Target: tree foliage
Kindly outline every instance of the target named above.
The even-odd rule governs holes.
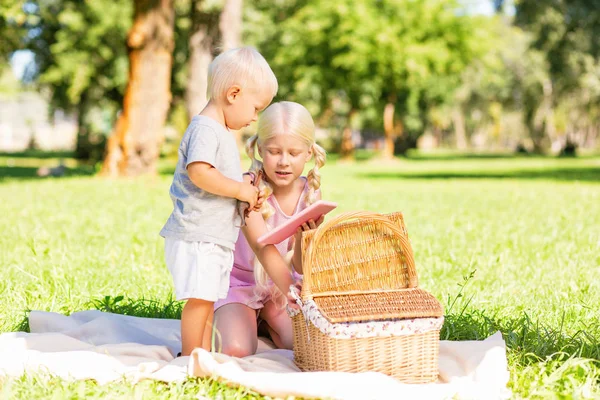
[[[297,100],[306,105],[315,115],[324,116],[340,113],[348,115],[353,111],[358,111],[358,125],[367,128],[382,128],[384,106],[393,103],[400,121],[408,132],[421,132],[425,123],[427,107],[449,101],[454,91],[460,84],[461,74],[474,58],[478,57],[484,50],[486,31],[479,19],[457,14],[454,1],[423,0],[413,1],[384,0],[371,2],[351,0],[327,2],[309,0],[283,2],[284,8],[270,14],[275,23],[264,29],[262,37],[254,37],[259,47],[266,52],[281,82],[280,96]],[[254,23],[263,24],[258,18]]]
[[[525,117],[533,137],[537,141],[538,147],[543,147],[543,141],[566,137],[565,145],[574,141],[583,144],[591,135],[597,137],[600,126],[600,3],[596,1],[580,0],[521,0],[517,5],[516,24],[531,34],[532,38],[531,46],[532,52],[539,55],[545,65],[546,77],[539,80],[537,87],[532,85],[527,93],[529,102],[525,104]]]
[[[0,6],[0,32],[2,35],[2,40],[0,40],[0,68],[8,63],[10,57],[13,52],[24,47],[24,38],[27,32],[27,17],[23,10],[24,0],[3,0]]]
[[[335,0],[258,0],[244,2],[243,43],[257,46],[274,68],[280,84],[278,99],[296,100],[307,106],[322,127],[331,128],[335,138],[352,136],[352,129],[380,133],[388,139],[408,140],[413,146],[418,136],[431,130],[447,143],[454,134],[456,146],[467,147],[474,132],[488,132],[506,137],[505,115],[519,115],[535,149],[543,152],[553,143],[569,140],[591,145],[600,133],[600,3],[587,0],[518,0],[513,17],[508,11],[513,2],[492,0],[497,16],[469,15],[458,0]],[[38,88],[49,94],[51,108],[77,112],[82,138],[110,132],[122,107],[128,76],[127,34],[132,25],[133,9],[132,0],[95,1],[57,0],[4,0],[0,6],[0,65],[6,65],[13,51],[27,48],[35,54],[34,80]],[[198,94],[203,92],[202,80],[208,60],[216,53],[230,26],[220,18],[226,0],[174,0],[175,25],[171,83],[171,123],[181,130],[203,102]]]

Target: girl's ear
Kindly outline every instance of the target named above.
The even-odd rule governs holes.
[[[261,145],[259,144],[257,144],[257,147],[258,153],[262,159],[264,159],[263,156],[262,150],[263,152],[263,150]]]
[[[241,93],[241,87],[238,85],[233,85],[227,90],[226,95],[226,99],[229,104],[231,104],[235,102],[239,97]]]
[[[310,146],[307,153],[307,158],[306,156],[305,162],[306,162],[310,161],[313,155],[313,146]]]

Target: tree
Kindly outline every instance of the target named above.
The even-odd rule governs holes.
[[[50,95],[50,110],[59,109],[76,113],[78,124],[78,137],[76,153],[80,158],[89,158],[95,146],[89,143],[96,141],[101,145],[102,139],[114,122],[114,117],[122,101],[127,77],[127,57],[124,43],[127,30],[131,24],[131,2],[126,0],[83,2],[72,0],[28,2],[24,9],[28,21],[24,46],[33,52],[36,67],[34,78],[39,89],[45,89]],[[103,126],[99,126],[98,118],[91,118],[95,114],[101,114]]]
[[[24,0],[4,0],[0,6],[0,31],[2,34],[2,39],[0,42],[0,73],[3,66],[7,64],[12,53],[24,47],[23,38],[26,31],[27,20],[27,16],[23,11]]]
[[[530,129],[537,150],[542,152],[546,146],[544,141],[556,136],[555,110],[557,107],[572,115],[565,127],[566,132],[584,129],[597,129],[598,104],[600,100],[600,17],[600,2],[584,0],[521,0],[517,5],[516,24],[532,34],[531,49],[541,55],[547,67],[547,75],[541,79],[536,87],[532,87],[528,94],[526,105],[525,120]],[[584,124],[575,115],[586,120]]]
[[[209,65],[213,58],[218,37],[218,22],[221,9],[220,5],[211,4],[205,1],[191,1],[191,31],[189,37],[189,44],[188,79],[186,93],[186,106],[189,119],[202,110],[207,101],[207,75]]]
[[[453,101],[457,89],[460,85],[462,75],[469,65],[487,51],[490,33],[487,19],[465,15],[458,15],[457,9],[458,5],[453,1],[424,1],[407,4],[403,2],[390,1],[384,3],[381,13],[383,20],[379,23],[386,35],[374,33],[378,39],[376,54],[379,58],[377,72],[383,79],[379,105],[385,109],[383,123],[386,142],[383,155],[388,158],[392,157],[394,152],[394,143],[399,135],[400,142],[409,142],[400,146],[403,151],[416,143],[416,137],[422,133],[427,121],[428,110],[434,108],[442,108]],[[400,118],[395,122],[396,112]]]
[[[346,137],[351,125],[366,127],[383,127],[386,138],[384,154],[389,157],[393,154],[395,136],[401,133],[419,135],[424,123],[426,105],[442,103],[458,85],[461,72],[482,49],[478,44],[478,29],[483,29],[473,18],[457,15],[454,1],[421,0],[409,2],[390,0],[371,2],[344,0],[326,3],[315,0],[288,2],[287,15],[262,41],[281,84],[280,96],[295,99],[307,105],[313,114],[321,116],[344,112]]]
[[[238,47],[241,43],[242,9],[242,0],[224,0],[220,2],[201,1],[192,1],[191,10],[192,27],[189,39],[189,48],[190,52],[189,63],[189,77],[186,94],[186,101],[189,118],[201,111],[207,101],[207,78],[209,65],[218,52]]]
[[[221,14],[219,24],[219,28],[221,35],[221,46],[223,51],[238,47],[240,46],[241,42],[242,17],[243,7],[243,0],[225,0]]]
[[[464,150],[468,147],[467,132],[470,124],[471,130],[479,130],[482,125],[493,125],[496,138],[498,139],[502,130],[501,121],[503,111],[522,110],[524,92],[537,82],[534,73],[544,72],[543,65],[539,64],[528,50],[529,44],[529,38],[521,29],[506,23],[500,18],[496,16],[486,19],[487,35],[479,35],[478,39],[486,50],[478,57],[473,60],[462,73],[459,86],[447,100],[445,104],[449,109],[448,113],[451,117],[454,130],[456,148]],[[470,120],[469,115],[477,115],[479,121]]]
[[[155,173],[162,136],[162,131],[170,105],[171,96],[170,92],[172,57],[174,42],[174,9],[172,0],[135,0],[133,23],[127,37],[127,46],[129,57],[129,76],[123,103],[123,108],[107,144],[107,152],[103,166],[103,173],[112,176],[120,175],[133,176],[148,173]]]

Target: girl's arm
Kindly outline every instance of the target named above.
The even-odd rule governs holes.
[[[267,273],[274,283],[283,294],[288,294],[290,285],[294,283],[286,262],[274,245],[260,245],[256,242],[260,236],[267,232],[267,227],[261,213],[257,212],[251,212],[246,220],[246,224],[242,229],[247,241],[258,259]]]

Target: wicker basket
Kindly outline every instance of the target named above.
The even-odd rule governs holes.
[[[385,215],[366,212],[352,212],[342,214],[323,223],[318,229],[304,232],[302,237],[304,275],[300,302],[304,304],[310,302],[330,324],[360,324],[369,321],[385,321],[391,324],[397,324],[422,318],[444,319],[442,305],[430,294],[419,288],[412,251],[401,213]],[[375,371],[384,373],[407,383],[423,383],[436,381],[438,374],[439,328],[420,333],[383,337],[338,338],[324,333],[301,312],[292,317],[294,338],[294,360],[300,369],[306,371],[339,371],[352,372]]]

